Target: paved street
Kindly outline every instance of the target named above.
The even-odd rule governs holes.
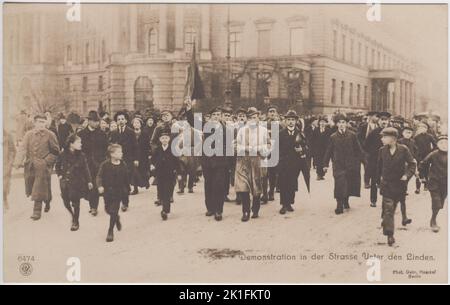
[[[440,216],[441,233],[435,234],[429,230],[430,204],[429,193],[413,194],[413,182],[411,180],[408,210],[413,222],[407,229],[401,227],[399,209],[397,215],[396,247],[388,248],[380,227],[380,208],[370,208],[368,199],[369,191],[363,189],[363,198],[351,198],[351,211],[339,216],[334,215],[333,178],[328,174],[325,181],[312,181],[312,195],[306,193],[302,176],[294,207],[296,211],[283,216],[278,213],[279,201],[272,202],[262,207],[259,219],[252,219],[247,223],[240,222],[241,208],[234,203],[225,203],[223,222],[218,222],[204,216],[203,181],[196,186],[195,194],[175,195],[175,202],[168,221],[164,223],[159,216],[160,209],[153,204],[156,194],[156,186],[131,197],[130,210],[122,214],[123,231],[115,234],[115,240],[112,244],[105,241],[109,219],[104,211],[102,199],[99,215],[95,218],[88,213],[88,203],[83,200],[79,232],[70,232],[70,218],[60,199],[57,178],[53,176],[52,186],[54,198],[51,211],[36,223],[31,220],[32,205],[25,196],[23,179],[16,175],[12,182],[10,198],[10,209],[4,214],[4,280],[10,282],[66,282],[67,262],[68,257],[79,257],[81,262],[81,282],[293,282],[367,282],[366,254],[381,256],[381,281],[386,282],[447,282],[447,206]],[[19,267],[28,255],[33,258],[31,275],[24,276],[19,271]],[[403,258],[395,260],[389,256],[394,254]],[[409,260],[408,253],[416,256],[414,260]]]

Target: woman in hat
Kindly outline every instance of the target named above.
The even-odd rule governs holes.
[[[432,215],[430,223],[433,232],[439,232],[440,228],[437,224],[437,217],[440,210],[443,209],[445,201],[447,197],[447,175],[447,165],[448,143],[448,135],[443,135],[438,138],[437,145],[438,149],[432,152],[425,157],[420,164],[421,171],[428,171],[429,173],[428,187],[430,192],[432,204]]]
[[[144,187],[147,189],[150,187],[149,182],[149,169],[150,141],[150,137],[142,127],[143,126],[143,122],[140,118],[136,117],[132,120],[132,124],[137,143],[137,160],[139,161],[139,165],[133,168],[131,178],[131,184],[134,188],[130,195],[134,195],[138,194],[138,187]]]

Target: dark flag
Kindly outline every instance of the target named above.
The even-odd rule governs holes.
[[[191,62],[188,68],[186,85],[185,86],[184,98],[190,98],[190,100],[205,98],[203,84],[200,75],[198,67],[196,60],[196,48],[194,42],[192,54]]]

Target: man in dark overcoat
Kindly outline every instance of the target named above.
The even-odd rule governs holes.
[[[326,117],[319,117],[319,127],[314,129],[311,139],[311,147],[313,159],[313,163],[316,169],[317,176],[317,180],[324,180],[325,173],[323,171],[323,164],[324,156],[329,144],[331,134],[328,125],[327,127],[328,122]]]
[[[292,205],[295,201],[295,194],[298,190],[298,176],[302,170],[309,170],[307,160],[308,151],[306,138],[301,131],[296,125],[298,119],[298,115],[294,110],[290,110],[285,114],[286,128],[282,129],[279,134],[279,165],[278,165],[280,176],[279,174],[280,197],[280,203],[282,207],[280,211],[282,215],[288,212],[294,211]]]
[[[360,169],[364,154],[356,134],[347,128],[347,117],[343,114],[338,113],[334,119],[338,129],[330,138],[330,143],[325,154],[324,161],[324,172],[327,172],[330,160],[333,160],[333,174],[335,182],[334,191],[334,196],[337,202],[337,206],[335,212],[338,215],[343,213],[344,209],[349,209],[349,196],[360,197],[361,179]]]
[[[96,177],[101,163],[105,160],[107,155],[108,139],[107,134],[99,128],[100,117],[96,111],[90,111],[88,115],[88,126],[77,134],[81,138],[82,144],[82,151],[85,155],[87,160],[89,170],[93,178]],[[87,198],[89,202],[91,215],[96,216],[98,212],[99,196],[97,186],[95,185],[88,193]],[[93,179],[93,183],[95,183],[95,179]]]
[[[369,134],[375,129],[379,127],[378,123],[379,117],[379,113],[375,111],[371,111],[367,113],[367,121],[360,124],[357,135],[359,140],[362,145],[364,144]],[[371,185],[370,184],[370,180],[369,169],[368,171],[366,164],[364,167],[364,179],[365,187],[366,189],[370,189]]]
[[[363,144],[363,148],[368,158],[367,157],[366,175],[368,176],[370,185],[370,207],[376,207],[377,203],[377,199],[378,189],[376,179],[377,166],[378,156],[379,149],[383,146],[381,139],[381,131],[385,128],[389,126],[389,121],[392,114],[385,112],[379,113],[378,127],[371,131],[367,137]]]
[[[110,143],[118,144],[122,146],[124,163],[127,165],[129,176],[133,171],[133,167],[139,167],[138,154],[138,144],[134,132],[127,124],[129,118],[126,112],[120,111],[115,114],[114,118],[118,125],[118,129],[110,133]],[[122,200],[122,211],[127,211],[129,204],[129,199],[128,197]]]

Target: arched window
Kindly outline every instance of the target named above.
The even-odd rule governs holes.
[[[158,37],[156,29],[152,28],[151,28],[148,33],[148,53],[149,55],[153,55],[157,54],[158,50]]]
[[[153,86],[152,82],[148,77],[144,76],[141,76],[136,79],[134,86],[135,109],[136,110],[145,110],[145,109],[153,107]]]
[[[194,27],[188,27],[187,29],[186,27],[184,38],[184,45],[186,53],[191,54],[193,49],[193,45],[197,42],[197,33]]]

